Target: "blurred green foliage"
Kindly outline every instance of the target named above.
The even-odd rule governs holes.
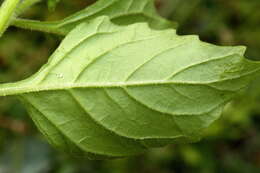
[[[235,100],[227,105],[221,118],[205,131],[204,138],[196,144],[174,145],[152,150],[140,156],[124,159],[101,161],[91,161],[80,158],[73,158],[52,148],[37,130],[22,106],[15,98],[1,98],[0,103],[0,173],[136,173],[220,173],[260,173],[260,77],[254,81],[250,87]],[[248,49],[246,55],[249,59],[260,60],[260,0],[157,0],[158,9],[162,15],[172,20],[179,22],[178,34],[198,34],[203,41],[221,45],[246,45]],[[27,77],[34,73],[45,62],[61,41],[60,37],[52,35],[22,30],[15,28],[10,28],[0,40],[0,82],[7,82],[19,80]],[[94,0],[63,0],[56,4],[57,0],[51,0],[41,2],[29,10],[23,17],[42,20],[53,20],[60,19],[94,2]]]

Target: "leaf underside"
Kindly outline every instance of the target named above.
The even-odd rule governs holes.
[[[54,146],[76,155],[85,155],[92,158],[109,157],[122,157],[141,153],[150,147],[157,147],[176,142],[190,142],[198,139],[201,131],[207,127],[220,116],[223,106],[235,96],[237,92],[245,88],[250,80],[260,69],[260,65],[243,58],[245,47],[222,47],[209,44],[200,41],[197,36],[178,36],[173,29],[157,31],[152,29],[146,24],[142,23],[125,26],[118,26],[112,23],[108,17],[100,17],[90,22],[81,24],[72,31],[64,40],[46,64],[34,75],[28,79],[15,83],[0,85],[0,96],[17,95],[24,103],[34,121],[42,132]]]
[[[99,16],[103,16],[104,15],[109,16],[111,21],[116,24],[121,25],[127,25],[140,22],[145,22],[149,23],[150,27],[157,29],[176,28],[177,24],[169,21],[165,19],[158,15],[154,5],[154,0],[109,0],[98,0],[96,3],[60,21],[50,22],[43,22],[31,20],[21,19],[15,19],[12,24],[15,26],[33,30],[37,30],[45,32],[55,33],[56,34],[65,35],[75,27],[79,24],[83,22],[87,22]]]

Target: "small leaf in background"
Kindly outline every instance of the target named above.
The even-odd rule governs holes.
[[[260,71],[260,64],[243,58],[245,47],[221,47],[202,42],[195,36],[178,36],[175,29],[161,30],[153,30],[144,23],[135,24],[127,26],[119,26],[112,23],[108,17],[101,17],[80,25],[67,36],[46,64],[34,75],[26,80],[16,83],[0,85],[0,95],[18,95],[25,105],[35,123],[52,144],[58,148],[76,155],[85,155],[91,158],[116,157],[122,157],[142,153],[146,148],[155,147],[177,142],[191,142],[201,137],[200,133],[220,116],[224,105],[236,96],[238,92],[246,88],[251,79]]]
[[[48,7],[48,8],[50,11],[54,11],[57,5],[60,1],[61,0],[49,0],[47,1]]]
[[[177,28],[177,23],[169,21],[161,17],[157,12],[154,5],[154,0],[133,0],[129,1],[123,0],[98,0],[97,2],[74,14],[62,20],[53,22],[43,22],[31,20],[21,19],[16,19],[12,24],[15,26],[27,29],[34,30],[58,34],[62,35],[66,35],[70,31],[79,24],[83,22],[88,22],[93,19],[99,16],[108,16],[111,20],[113,22],[119,25],[127,25],[140,22],[147,22],[152,28],[156,29]],[[53,3],[57,1],[48,1]]]

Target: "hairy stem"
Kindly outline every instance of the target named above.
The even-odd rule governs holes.
[[[11,25],[14,26],[25,29],[40,31],[50,33],[61,35],[66,35],[66,32],[61,32],[63,31],[58,32],[57,29],[57,23],[53,22],[44,22],[33,20],[25,19],[21,19],[17,18],[12,21]]]
[[[0,11],[0,38],[8,26],[9,23],[11,19],[12,18],[16,8],[18,5],[20,1],[21,0],[5,0],[1,6]]]

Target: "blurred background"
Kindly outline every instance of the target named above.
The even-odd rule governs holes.
[[[52,148],[34,126],[23,106],[14,98],[1,98],[0,103],[0,173],[260,173],[260,76],[250,86],[246,92],[242,93],[232,102],[227,105],[221,118],[204,132],[204,137],[199,143],[173,145],[158,149],[153,149],[140,156],[124,159],[100,161],[92,161],[73,158]],[[156,5],[161,15],[179,23],[178,34],[196,34],[200,36],[201,40],[220,45],[244,45],[248,47],[246,57],[255,60],[260,60],[260,0],[157,0]],[[20,80],[29,76],[38,70],[47,60],[50,55],[58,46],[62,38],[54,35],[22,30],[11,27],[0,40],[0,83]],[[53,20],[60,19],[91,4],[95,0],[60,0],[54,11],[54,4],[45,0],[31,8],[23,17],[42,20]]]

